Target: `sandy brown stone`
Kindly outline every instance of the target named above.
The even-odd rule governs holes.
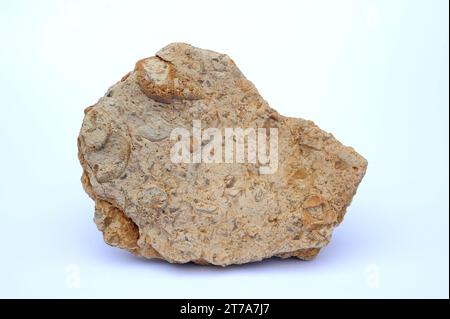
[[[323,131],[310,121],[282,116],[272,109],[227,55],[200,49],[181,43],[174,43],[165,47],[154,56],[137,62],[135,69],[110,88],[98,102],[85,110],[85,116],[78,139],[79,157],[83,170],[82,182],[86,191],[96,204],[94,220],[108,244],[126,249],[139,256],[164,259],[174,263],[194,262],[200,264],[229,265],[257,261],[274,256],[283,258],[294,257],[306,260],[313,259],[330,240],[334,228],[341,222],[367,167],[367,161],[351,148],[343,145],[330,134]],[[172,163],[169,151],[175,142],[169,138],[172,130],[179,127],[192,129],[193,120],[200,120],[203,128],[278,128],[278,168],[274,174],[260,174],[261,163]],[[190,151],[198,150],[203,143],[192,137]]]

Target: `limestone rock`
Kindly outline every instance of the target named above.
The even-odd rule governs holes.
[[[95,105],[87,108],[78,140],[79,157],[83,170],[82,183],[86,191],[95,202],[95,221],[107,244],[126,249],[139,256],[164,259],[174,263],[192,262],[225,266],[256,261],[271,257],[311,259],[329,242],[334,228],[341,222],[367,167],[367,161],[351,148],[344,146],[330,134],[323,131],[310,121],[282,116],[272,109],[227,55],[200,49],[181,43],[174,43],[165,47],[154,56],[137,62],[135,69],[110,88]],[[260,128],[277,129],[277,159],[270,158],[270,164],[276,164],[273,172],[263,173],[260,158],[242,163],[237,161],[220,163],[194,162],[194,154],[204,154],[207,140],[197,138],[192,134],[188,150],[191,162],[175,163],[170,154],[176,141],[170,137],[175,128],[183,128],[194,132],[193,121],[200,121],[202,130],[209,128],[253,128],[255,133]],[[251,151],[249,141],[244,149],[246,154]]]

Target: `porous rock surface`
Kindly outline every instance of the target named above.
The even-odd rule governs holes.
[[[83,168],[82,183],[86,191],[95,202],[95,223],[109,245],[126,249],[138,256],[164,259],[173,263],[190,262],[223,266],[257,261],[274,256],[283,258],[294,257],[306,260],[313,259],[330,240],[334,228],[341,222],[367,167],[367,161],[351,148],[343,145],[330,134],[321,130],[312,121],[282,116],[270,107],[227,55],[197,48],[181,43],[174,43],[165,47],[152,57],[138,61],[134,69],[109,89],[95,105],[87,108],[78,139],[79,159]],[[274,174],[260,174],[257,163],[226,163],[220,164],[198,163],[172,163],[169,152],[174,142],[169,138],[172,130],[177,127],[191,128],[194,120],[201,120],[202,127],[278,128],[278,168]],[[193,149],[200,142],[192,140]]]

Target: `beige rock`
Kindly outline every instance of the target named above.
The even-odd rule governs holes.
[[[126,249],[139,256],[164,259],[174,263],[194,262],[199,264],[228,265],[257,261],[274,256],[283,258],[294,257],[307,260],[315,257],[323,246],[329,243],[333,229],[341,222],[367,167],[367,161],[351,148],[344,146],[330,134],[321,130],[311,121],[285,117],[273,111],[227,55],[196,48],[186,44],[176,43],[165,47],[154,56],[138,62],[134,70],[117,83],[94,105],[85,110],[85,116],[78,139],[79,158],[83,168],[82,184],[96,204],[94,219],[107,244]],[[173,128],[185,128],[191,131],[194,119],[201,121],[202,128],[276,128],[278,132],[278,169],[272,174],[260,174],[261,163],[173,163],[169,153],[175,142],[170,137]],[[195,152],[204,142],[193,137],[189,151]]]

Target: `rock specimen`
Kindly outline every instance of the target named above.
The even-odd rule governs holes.
[[[83,168],[82,183],[86,191],[95,202],[95,222],[108,244],[126,249],[139,256],[164,259],[174,263],[190,262],[223,266],[257,261],[274,256],[312,259],[330,240],[333,229],[341,222],[367,167],[367,161],[351,148],[344,146],[330,134],[323,131],[310,121],[282,116],[272,109],[227,55],[196,48],[186,44],[174,43],[163,48],[155,56],[138,61],[134,69],[108,90],[98,102],[85,110],[85,116],[78,139],[79,159]],[[252,145],[249,139],[244,146],[247,161],[219,161],[227,156],[212,150],[213,164],[202,157],[209,142],[204,133],[208,127],[223,131],[227,128],[250,128],[260,136],[261,129],[267,129],[263,141],[275,146],[276,156],[264,161],[250,158]],[[188,160],[174,162],[171,151],[178,141],[172,135],[178,127],[192,132],[187,145]],[[200,123],[203,135],[194,135],[195,123]],[[269,129],[276,129],[277,139],[269,140]],[[271,170],[262,173],[263,163],[270,164]],[[219,134],[220,145],[226,144],[226,133],[224,142]]]

